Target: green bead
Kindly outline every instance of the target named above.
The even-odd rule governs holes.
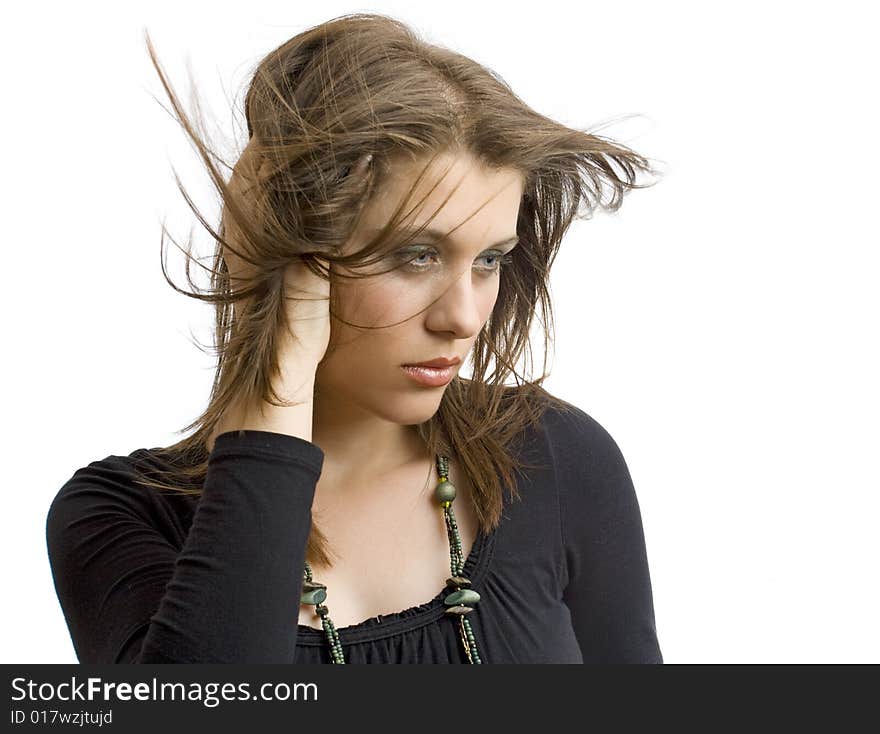
[[[302,587],[304,591],[310,591],[321,588],[326,589],[326,585],[313,581],[305,580]]]
[[[309,591],[304,591],[301,596],[301,603],[306,604],[319,604],[326,599],[326,589],[318,587]]]
[[[472,607],[461,605],[457,605],[455,606],[449,607],[446,611],[447,614],[459,615],[463,615],[473,611]]]
[[[454,484],[447,480],[438,483],[435,489],[435,497],[439,503],[450,502],[455,499],[456,491]]]
[[[458,587],[469,586],[471,583],[471,581],[465,577],[459,575],[453,576],[447,579],[446,582],[448,586]]]
[[[480,600],[480,595],[475,591],[471,589],[462,589],[449,594],[444,600],[444,605],[475,604]]]

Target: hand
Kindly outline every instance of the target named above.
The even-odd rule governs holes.
[[[276,351],[279,373],[272,378],[273,391],[283,400],[295,403],[291,407],[274,406],[264,402],[260,405],[244,405],[236,401],[228,406],[206,441],[208,452],[212,450],[215,437],[227,431],[246,428],[284,433],[311,440],[311,414],[316,370],[328,347],[330,334],[330,281],[312,273],[302,256],[298,256],[284,269],[283,278],[284,317],[276,335]],[[222,252],[229,274],[231,288],[236,291],[252,285],[255,265],[232,252],[230,247],[251,260],[257,259],[229,212],[224,211],[225,240],[231,245]],[[258,219],[260,189],[255,184],[255,165],[246,150],[235,167],[229,188],[236,202],[248,218]],[[233,321],[237,325],[240,314],[255,296],[251,295],[233,304]],[[325,272],[329,269],[327,260],[314,256],[315,263]]]
[[[311,272],[302,256],[298,256],[285,269],[283,280],[284,313],[286,322],[277,335],[279,366],[284,372],[303,373],[296,364],[289,371],[286,362],[292,360],[314,370],[323,357],[329,344],[330,330],[329,310],[330,294],[330,282]],[[229,182],[230,193],[248,218],[250,226],[257,227],[261,209],[267,205],[261,195],[260,170],[265,163],[250,143],[245,149],[235,166]],[[228,210],[224,214],[226,240],[231,244],[223,253],[229,273],[230,283],[234,290],[251,285],[255,265],[238,256],[231,247],[253,261],[256,257],[239,227]],[[253,296],[249,296],[233,305],[234,313],[244,309]],[[315,256],[314,260],[322,270],[329,271],[328,261]]]
[[[311,369],[313,374],[325,354],[330,340],[330,281],[311,272],[304,259],[298,258],[286,268],[284,275],[284,295],[287,326],[279,336],[279,364],[283,373],[289,369],[292,373],[302,375],[304,370]],[[326,260],[315,257],[316,264],[329,271],[330,267]]]
[[[330,332],[329,306],[330,300],[330,283],[311,272],[303,259],[299,258],[285,269],[284,280],[285,318],[288,323],[280,328],[277,340],[277,350],[279,374],[272,378],[273,391],[284,401],[294,402],[292,406],[277,406],[264,402],[258,406],[235,403],[227,407],[206,442],[208,452],[212,451],[216,437],[226,431],[249,429],[287,434],[312,441],[312,409],[316,368],[327,350]],[[320,265],[327,266],[326,261],[316,257]]]

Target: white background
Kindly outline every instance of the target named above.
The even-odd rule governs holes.
[[[640,500],[653,585],[658,635],[666,662],[880,662],[878,567],[878,264],[877,194],[878,140],[876,35],[865,3],[541,2],[539,12],[505,2],[382,3],[192,2],[19,4],[2,28],[3,154],[4,473],[2,662],[77,662],[50,575],[45,545],[45,515],[55,493],[77,468],[107,455],[167,444],[205,407],[213,365],[189,340],[210,341],[211,307],[174,292],[162,276],[158,257],[161,218],[179,241],[193,231],[200,255],[210,254],[213,243],[190,214],[173,181],[172,165],[206,213],[215,212],[212,191],[189,142],[160,105],[169,105],[147,56],[142,33],[146,27],[179,95],[189,99],[188,62],[216,143],[230,152],[246,133],[234,125],[230,105],[241,100],[249,72],[262,55],[309,26],[352,11],[379,11],[407,21],[428,37],[496,69],[533,108],[580,129],[626,115],[636,115],[600,131],[665,164],[665,177],[656,187],[631,193],[618,213],[574,224],[551,276],[558,338],[547,389],[586,410],[612,434],[627,460]],[[168,241],[169,273],[183,289],[182,254]]]

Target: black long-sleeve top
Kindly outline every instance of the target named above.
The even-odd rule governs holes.
[[[298,622],[306,543],[310,529],[311,507],[324,456],[320,446],[295,436],[248,429],[220,434],[215,440],[200,496],[163,492],[134,483],[132,465],[161,466],[152,449],[137,449],[127,456],[112,455],[77,470],[56,494],[47,514],[47,545],[55,588],[80,663],[331,663],[325,633]],[[506,497],[501,524],[489,534],[478,533],[462,572],[482,598],[468,615],[483,663],[663,663],[655,627],[651,582],[639,506],[628,468],[615,441],[596,420],[572,405],[571,413],[548,407],[538,427],[530,427],[519,446],[527,463],[543,465],[518,477],[519,502]],[[337,629],[347,663],[468,663],[455,619],[445,613],[446,579],[438,579],[438,595],[421,605]]]

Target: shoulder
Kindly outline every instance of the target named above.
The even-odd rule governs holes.
[[[540,385],[509,386],[503,398],[512,410],[533,412],[533,418],[527,422],[526,429],[513,441],[512,449],[530,465],[549,470],[554,489],[562,501],[592,504],[603,502],[610,496],[619,499],[629,491],[630,476],[621,448],[602,422],[582,408],[549,392]]]
[[[571,509],[578,504],[592,508],[610,503],[630,502],[634,499],[630,473],[622,451],[616,440],[600,421],[580,407],[559,398],[551,397],[542,416],[542,423],[560,497]]]
[[[603,465],[618,463],[623,459],[620,448],[611,434],[599,420],[581,408],[565,400],[549,394],[543,399],[545,405],[541,422],[556,464],[559,469],[566,471],[588,468],[599,468]]]
[[[86,533],[99,531],[101,527],[127,519],[154,525],[158,523],[158,518],[165,515],[161,508],[168,505],[167,496],[139,480],[155,478],[153,470],[161,466],[151,449],[139,448],[126,455],[113,454],[92,461],[76,469],[57,491],[48,508],[46,519],[46,532],[49,545],[61,542],[70,533]]]
[[[565,440],[567,436],[577,443],[586,442],[591,445],[601,445],[613,441],[609,433],[598,420],[581,408],[565,400],[555,396],[545,398],[546,408],[544,414],[545,426],[555,439]]]
[[[566,482],[581,478],[585,472],[592,473],[621,468],[623,458],[620,448],[611,434],[600,421],[580,407],[549,392],[539,384],[508,386],[502,396],[502,402],[509,413],[529,412],[533,414],[524,423],[524,430],[517,436],[513,446],[514,452],[524,452],[540,456],[543,467],[548,459],[559,479]]]

